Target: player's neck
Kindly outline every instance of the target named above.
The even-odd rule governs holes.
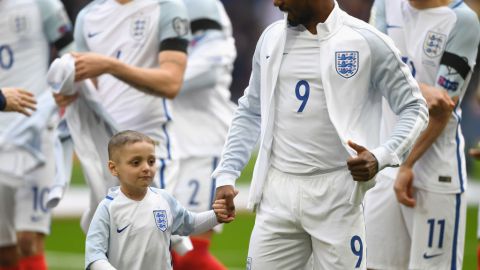
[[[118,3],[124,5],[122,4],[126,4],[134,0],[116,0]]]
[[[139,201],[140,201],[145,197],[148,188],[144,188],[136,189],[129,188],[125,186],[121,185],[120,188],[121,192],[128,198],[132,200]]]
[[[409,0],[410,5],[415,8],[418,9],[424,9],[440,7],[444,6],[448,6],[449,4],[452,0]]]
[[[308,22],[304,23],[305,28],[307,28],[309,32],[313,34],[317,34],[317,25],[320,23],[324,23],[328,18],[333,10],[335,6],[335,2],[333,1],[317,1],[315,5],[312,6],[313,12],[315,14]]]

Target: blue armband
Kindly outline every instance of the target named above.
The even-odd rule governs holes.
[[[6,105],[6,99],[3,93],[2,92],[1,88],[0,91],[0,111],[3,111],[5,109]]]

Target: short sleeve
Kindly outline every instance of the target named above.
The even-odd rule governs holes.
[[[467,80],[469,79],[475,65],[480,39],[480,25],[477,16],[471,10],[464,6],[455,10],[457,15],[457,21],[448,38],[444,54],[441,59],[439,68],[436,79],[436,87],[445,89],[452,96],[461,96],[463,91],[466,87]]]
[[[44,31],[49,42],[55,43],[57,49],[61,49],[70,43],[73,39],[71,34],[72,30],[72,25],[63,5],[60,1],[56,0],[39,0],[38,3],[40,10],[42,18]],[[65,39],[61,44],[57,44],[60,40]]]
[[[159,30],[158,37],[159,35],[160,48],[165,47],[165,43],[171,43],[172,40],[179,40],[187,46],[190,39],[191,39],[190,22],[187,11],[185,6],[181,0],[159,0],[160,8]]]

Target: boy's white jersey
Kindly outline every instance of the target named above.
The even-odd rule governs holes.
[[[179,159],[194,156],[217,156],[221,153],[235,108],[235,104],[231,101],[229,88],[232,80],[233,63],[236,57],[236,50],[233,37],[231,35],[231,25],[222,5],[218,0],[199,1],[195,0],[183,0],[186,4],[189,15],[192,22],[202,19],[208,19],[216,22],[223,28],[198,31],[194,34],[189,46],[189,56],[183,85],[180,93],[173,101],[175,119],[172,124],[178,143],[176,147],[176,155]]]
[[[372,11],[371,21],[377,28],[390,36],[401,52],[403,61],[410,67],[412,74],[418,82],[446,90],[451,97],[459,97],[459,105],[464,95],[475,63],[480,36],[480,28],[477,16],[463,1],[459,0],[454,1],[448,6],[420,10],[411,6],[407,0],[389,0],[387,5],[386,0],[377,0]],[[447,193],[454,193],[463,192],[466,187],[466,170],[464,152],[464,141],[460,125],[461,115],[460,105],[456,106],[446,127],[433,144],[416,163],[414,168],[415,176],[414,186],[434,192]],[[382,137],[387,138],[391,133],[396,121],[396,117],[387,106],[383,106]],[[392,177],[396,177],[396,169],[389,169],[384,172]]]
[[[57,41],[67,32],[71,31],[71,24],[60,0],[0,0],[0,87],[18,87],[23,88],[33,93],[37,97],[47,90],[46,73],[49,65],[50,45]],[[0,116],[0,132],[2,132],[14,118],[18,117],[18,114],[8,113],[2,113]]]
[[[154,68],[159,66],[158,57],[161,45],[165,40],[177,38],[189,39],[188,15],[181,0],[144,0],[132,1],[123,5],[114,0],[97,0],[82,10],[77,19],[75,27],[75,41],[80,51],[89,51],[116,58],[127,64],[143,68]],[[130,85],[108,74],[98,77],[98,89],[103,104],[108,112],[122,129],[131,129],[144,133],[160,143],[160,150],[161,158],[170,158],[170,137],[168,133],[167,123],[172,119],[169,110],[169,102],[164,98],[158,97],[141,92]]]
[[[149,188],[144,198],[140,201],[131,200],[122,193],[119,188],[115,187],[111,189],[107,196],[99,205],[91,224],[87,235],[86,244],[85,267],[88,268],[94,262],[98,260],[106,260],[117,269],[141,270],[158,269],[171,269],[170,244],[171,234],[188,235],[195,229],[193,214],[184,208],[170,195],[166,191],[154,188]]]

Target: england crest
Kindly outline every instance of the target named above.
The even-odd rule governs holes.
[[[359,52],[357,51],[339,51],[335,53],[335,65],[337,73],[341,76],[345,78],[350,78],[356,74],[358,70],[359,66]]]
[[[154,210],[153,213],[156,225],[162,232],[165,232],[167,230],[168,226],[168,222],[166,210]]]
[[[135,40],[139,41],[144,39],[145,37],[149,22],[148,18],[144,17],[136,17],[132,19],[130,30],[130,33],[134,40]]]
[[[438,56],[442,55],[446,42],[447,36],[443,34],[438,33],[431,31],[429,31],[424,41],[424,47],[423,45],[424,52],[426,55],[432,58],[438,57]]]

